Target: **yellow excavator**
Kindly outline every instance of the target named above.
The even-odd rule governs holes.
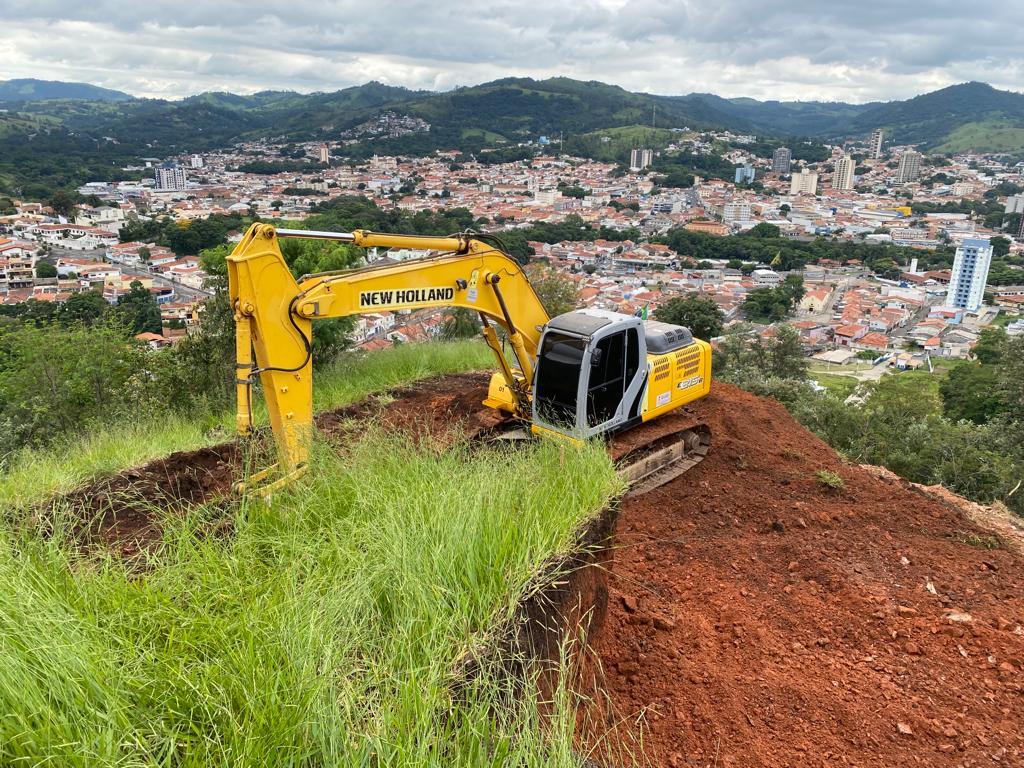
[[[311,323],[317,319],[428,308],[462,307],[479,313],[485,339],[498,363],[483,404],[508,414],[508,422],[534,436],[552,435],[573,440],[622,435],[613,453],[629,483],[655,486],[694,465],[708,451],[708,430],[679,417],[681,407],[709,394],[711,378],[711,349],[683,327],[597,309],[579,309],[550,318],[519,263],[504,252],[496,235],[462,234],[446,237],[387,234],[359,230],[349,233],[278,229],[259,222],[252,225],[227,259],[230,293],[236,325],[236,361],[237,429],[244,436],[253,431],[252,390],[258,375],[278,450],[278,463],[248,478],[245,486],[265,496],[305,472],[313,431]],[[425,257],[303,277],[296,282],[278,246],[281,236],[345,242],[365,248],[396,248],[427,252]],[[505,356],[497,329],[501,328],[511,349],[514,363]],[[659,418],[657,429],[647,423]]]

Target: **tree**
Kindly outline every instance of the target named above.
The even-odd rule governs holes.
[[[62,190],[59,190],[52,195],[49,201],[49,205],[57,215],[62,216],[69,219],[73,217],[76,203],[75,199],[68,193]]]
[[[1011,240],[1009,238],[1002,236],[996,236],[989,239],[993,250],[993,257],[1000,258],[1005,257],[1009,252],[1011,244]]]
[[[526,273],[534,289],[548,313],[552,317],[576,309],[579,303],[579,292],[575,282],[564,273],[546,264],[536,261],[525,268]]]
[[[978,362],[985,364],[992,364],[997,363],[1001,360],[1008,338],[1004,328],[984,328],[980,334],[977,342],[972,351],[975,358]]]
[[[966,420],[978,424],[983,424],[1004,410],[1005,405],[1000,392],[998,371],[995,366],[976,363],[963,362],[954,367],[940,384],[939,389],[943,405],[943,414],[952,421]]]
[[[445,319],[442,331],[442,338],[449,340],[473,337],[479,335],[482,327],[476,313],[468,309],[459,307],[452,309]]]
[[[58,277],[58,272],[55,266],[48,262],[40,261],[36,263],[35,272],[36,278],[46,279]]]
[[[146,246],[142,246],[138,249],[138,253],[140,260],[144,263],[148,263],[151,257],[151,250]]]
[[[61,320],[67,324],[80,323],[88,326],[99,320],[109,308],[109,304],[98,291],[90,290],[70,296],[64,304],[61,313]]]
[[[742,306],[744,315],[748,320],[777,321],[783,319],[792,306],[790,295],[780,286],[776,288],[761,287],[749,291]]]
[[[143,286],[141,282],[136,280],[131,283],[129,292],[118,299],[118,311],[126,327],[134,334],[146,332],[159,334],[162,329],[162,321],[159,306],[154,296]]]
[[[695,337],[707,341],[722,334],[724,326],[724,313],[712,299],[695,294],[691,294],[684,297],[675,297],[658,307],[654,313],[655,319],[668,323],[687,327]]]
[[[766,222],[760,222],[749,230],[748,235],[753,237],[764,238],[778,238],[780,235],[780,227]]]

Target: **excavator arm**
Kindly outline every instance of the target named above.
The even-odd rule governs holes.
[[[385,234],[358,230],[350,234],[278,229],[266,224],[253,224],[228,258],[229,290],[236,324],[236,358],[237,430],[243,435],[252,431],[252,385],[259,375],[279,456],[279,464],[249,478],[249,486],[258,485],[275,473],[281,477],[259,488],[266,493],[302,473],[308,457],[313,423],[311,327],[313,320],[379,312],[457,306],[478,312],[484,325],[484,337],[494,353],[512,400],[511,412],[528,419],[532,376],[542,330],[549,317],[518,262],[484,240],[468,236],[434,237]],[[405,248],[439,252],[436,256],[309,276],[296,281],[283,258],[277,239],[284,236],[342,241],[363,247]],[[494,326],[503,327],[518,363],[518,369],[508,365]]]

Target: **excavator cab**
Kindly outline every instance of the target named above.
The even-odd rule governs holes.
[[[534,375],[533,422],[536,431],[553,431],[581,439],[622,430],[642,422],[649,409],[648,381],[653,365],[657,364],[659,374],[664,370],[664,353],[675,353],[695,344],[689,329],[656,322],[646,322],[634,316],[594,309],[582,309],[559,315],[548,322],[541,339]],[[663,407],[670,399],[677,407],[684,388],[668,389],[655,403]],[[649,341],[661,353],[649,356]]]
[[[541,430],[546,429],[582,439],[620,429],[639,416],[646,374],[646,348],[642,321],[636,317],[598,310],[585,309],[566,313],[549,320],[542,337],[534,377],[533,423]]]

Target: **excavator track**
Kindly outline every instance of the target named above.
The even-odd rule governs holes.
[[[686,408],[677,413],[672,413],[614,436],[610,439],[609,450],[619,472],[628,485],[627,497],[649,492],[679,477],[702,461],[711,448],[711,432],[707,426],[699,422],[693,413]]]
[[[711,448],[711,431],[689,409],[685,408],[655,420],[616,434],[609,439],[608,448],[618,472],[628,484],[627,497],[649,492],[679,477],[702,461]],[[529,429],[509,418],[491,429],[483,430],[472,437],[475,442],[487,445],[503,444],[508,445],[527,444],[534,439]]]

